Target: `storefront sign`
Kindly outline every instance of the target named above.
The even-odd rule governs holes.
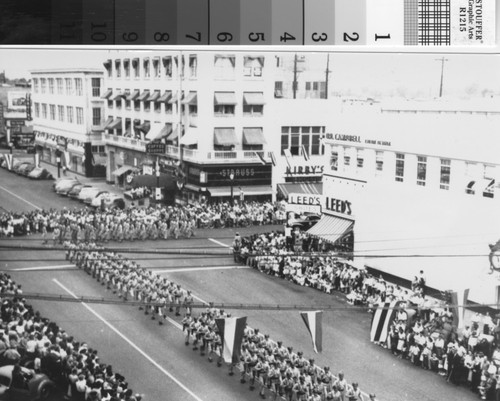
[[[288,196],[288,201],[286,205],[286,211],[290,211],[298,213],[312,213],[321,214],[321,208],[323,195],[319,195],[299,193],[290,193]]]
[[[354,135],[326,133],[325,138],[329,140],[344,142],[358,143],[362,143],[370,145],[387,146],[391,146],[391,142],[386,140],[366,139],[363,140],[360,135]]]
[[[7,93],[8,101],[8,109],[12,110],[13,111],[26,111],[27,101],[27,93],[25,92],[21,92],[15,91],[17,92],[9,92]]]
[[[289,177],[304,176],[322,176],[324,169],[324,165],[299,165],[297,166],[287,166],[285,171],[285,175]]]
[[[57,145],[62,147],[65,148],[67,147],[67,139],[64,137],[61,136],[57,137]]]
[[[146,175],[153,175],[153,166],[151,165],[143,165],[143,174]]]
[[[15,119],[9,119],[8,121],[10,129],[11,134],[21,133],[21,127],[24,126],[25,126],[25,120],[23,119],[13,120]]]
[[[146,145],[146,152],[152,154],[165,154],[166,152],[166,144],[162,142],[151,142],[147,144]]]
[[[198,165],[190,166],[186,170],[189,184],[216,187],[228,186],[233,185],[235,188],[235,195],[237,195],[236,191],[238,186],[247,185],[271,185],[272,165],[234,165],[204,166],[202,167]]]
[[[347,215],[351,215],[352,213],[352,204],[350,201],[346,200],[338,199],[330,197],[326,196],[328,197],[325,197],[325,201],[324,205],[326,211],[334,212],[335,213]]]

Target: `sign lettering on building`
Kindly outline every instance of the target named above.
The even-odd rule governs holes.
[[[300,165],[296,166],[287,166],[285,171],[285,175],[290,177],[293,176],[319,176],[323,174],[324,169],[324,165]]]
[[[326,133],[325,136],[326,139],[331,140],[345,142],[362,143],[370,145],[387,146],[391,146],[391,142],[386,140],[366,139],[363,140],[360,135],[354,135]]]
[[[352,204],[350,201],[341,199],[334,198],[327,196],[326,195],[324,205],[326,210],[332,212],[345,215],[352,215]]]
[[[162,142],[151,142],[147,144],[146,145],[146,152],[150,154],[165,154],[166,152],[166,144]]]
[[[286,211],[291,211],[297,213],[314,213],[321,214],[322,195],[307,194],[299,193],[290,193],[288,196],[288,201],[286,205]]]

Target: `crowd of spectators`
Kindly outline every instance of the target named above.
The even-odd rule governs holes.
[[[55,323],[44,318],[29,305],[23,297],[21,286],[16,284],[7,273],[0,273],[0,299],[1,303],[0,342],[0,366],[14,365],[14,374],[20,371],[19,366],[25,367],[36,373],[44,373],[57,385],[61,388],[66,399],[76,400],[103,401],[140,401],[143,397],[133,393],[124,377],[114,371],[112,366],[101,362],[97,350],[91,348],[84,342],[78,341]]]
[[[198,351],[211,362],[216,361],[217,366],[222,366],[222,341],[214,319],[230,317],[228,313],[211,305],[197,313],[193,307],[193,295],[179,285],[146,269],[114,252],[109,252],[95,244],[78,245],[66,242],[68,259],[76,264],[108,289],[125,300],[133,300],[140,303],[140,309],[162,325],[169,312],[179,316],[183,313],[183,330],[185,334],[184,341],[186,346],[193,345],[193,351]],[[292,347],[285,347],[281,341],[274,341],[258,330],[247,326],[244,333],[239,363],[229,365],[229,375],[235,375],[235,369],[240,371],[240,380],[243,385],[248,379],[251,391],[257,387],[263,399],[269,391],[274,397],[283,396],[287,401],[358,400],[365,400],[356,382],[348,383],[342,371],[335,377],[328,367],[322,368],[314,364],[314,359],[306,359],[301,352],[295,353]],[[375,396],[371,393],[369,400],[375,400]]]
[[[202,228],[221,228],[225,226],[241,226],[283,223],[286,217],[283,205],[279,203],[275,204],[268,203],[244,202],[232,204],[226,202],[215,204],[203,204],[199,203],[182,206],[178,205],[172,206],[159,205],[142,208],[131,206],[123,210],[118,209],[104,210],[85,208],[64,209],[60,211],[52,210],[43,210],[27,212],[5,213],[0,214],[0,237],[5,237],[38,233],[44,234],[53,232],[57,229],[59,237],[58,242],[71,239],[76,235],[78,239],[86,242],[116,240],[120,241],[129,240],[162,239],[194,236],[195,229]]]
[[[398,357],[407,359],[416,366],[436,372],[452,383],[465,385],[485,399],[495,399],[496,394],[500,395],[500,319],[478,313],[473,316],[470,324],[461,329],[454,326],[453,314],[442,302],[425,295],[426,285],[424,273],[420,271],[411,282],[411,288],[407,288],[387,282],[382,278],[368,274],[366,270],[357,268],[347,261],[330,254],[318,253],[306,253],[294,247],[282,232],[263,233],[240,239],[242,244],[240,257],[248,264],[266,274],[280,277],[299,285],[311,287],[327,293],[338,291],[345,294],[348,304],[364,306],[371,313],[389,301],[402,301],[395,319],[391,324],[387,341],[379,344],[390,350]]]

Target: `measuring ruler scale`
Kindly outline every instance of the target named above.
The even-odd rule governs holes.
[[[76,45],[286,45],[382,46],[495,46],[496,17],[495,0],[36,0],[2,0],[0,7],[0,44],[7,45],[23,44]]]

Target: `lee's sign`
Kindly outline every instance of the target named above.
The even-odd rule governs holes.
[[[331,212],[333,214],[338,214],[352,216],[352,203],[348,200],[333,198],[334,197],[325,196],[324,200],[323,209],[325,213]]]
[[[299,193],[290,193],[288,196],[288,202],[286,207],[286,211],[292,211],[298,213],[302,213],[306,212],[321,214],[322,195],[307,194]]]
[[[295,165],[293,166],[287,166],[285,171],[285,175],[289,177],[308,176],[322,176],[324,169],[324,165]]]

